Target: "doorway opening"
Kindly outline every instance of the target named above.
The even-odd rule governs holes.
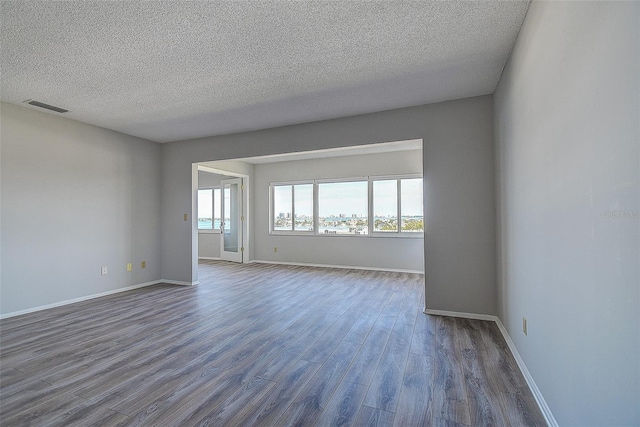
[[[224,260],[240,263],[247,262],[248,245],[249,241],[248,236],[249,211],[248,207],[249,175],[232,170],[222,169],[210,166],[211,162],[207,164],[197,164],[197,201],[194,208],[194,216],[197,220],[197,260]]]
[[[223,215],[221,207],[212,231],[195,230],[192,249],[192,276],[198,277],[198,259],[223,259],[225,227],[230,232],[233,225],[224,219],[231,218],[231,200],[235,200],[230,188],[224,195],[222,181],[242,177],[243,192],[237,209],[243,212],[238,223],[242,229],[240,263],[267,263],[370,270],[384,270],[417,273],[424,273],[424,187],[423,168],[423,140],[416,139],[315,150],[193,163],[194,216],[197,208],[197,189],[204,187],[195,175],[206,173],[222,175],[216,183],[220,200],[226,197],[230,211]],[[338,194],[345,184],[359,184],[360,198]],[[233,233],[229,233],[228,248],[236,247]],[[367,199],[366,203],[354,207],[353,201]],[[206,252],[214,240],[215,253]],[[283,200],[282,194],[291,196]]]

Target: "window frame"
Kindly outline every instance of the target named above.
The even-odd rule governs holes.
[[[221,204],[222,190],[221,186],[212,186],[208,187],[197,188],[199,193],[200,190],[211,190],[212,203],[212,229],[197,229],[199,234],[220,234],[220,229],[213,228],[213,226],[215,223],[215,214],[216,208],[215,210],[216,199],[215,190],[219,190],[218,203],[221,211]]]
[[[314,181],[314,199],[316,203],[314,206],[314,235],[324,237],[351,237],[360,238],[370,236],[371,226],[369,219],[370,217],[371,204],[370,199],[371,186],[368,175],[363,177],[336,178],[326,179],[319,179]],[[350,182],[367,182],[367,221],[368,225],[367,230],[367,234],[327,234],[319,232],[319,184],[344,183],[348,183]]]
[[[315,235],[317,231],[317,188],[316,183],[312,180],[305,180],[303,181],[293,181],[271,182],[269,186],[269,235]],[[295,185],[312,185],[312,204],[313,212],[312,214],[314,223],[313,226],[313,230],[295,230]],[[274,196],[276,186],[291,186],[291,230],[276,230],[274,222],[276,218]]]
[[[401,180],[406,179],[423,179],[423,173],[411,173],[409,174],[402,174],[356,177],[335,178],[289,181],[274,181],[269,183],[269,235],[284,235],[326,237],[377,238],[424,238],[424,208],[423,212],[423,232],[402,231],[401,190]],[[367,189],[368,227],[367,234],[329,234],[319,233],[319,184],[331,183],[363,182],[367,182]],[[396,198],[398,231],[374,231],[374,218],[373,181],[396,180],[397,189]],[[313,230],[295,230],[295,185],[313,184]],[[292,186],[291,212],[292,222],[292,230],[274,230],[275,217],[274,188],[278,186],[288,186]]]
[[[423,174],[402,174],[400,175],[391,175],[370,177],[370,201],[369,205],[370,211],[370,217],[373,218],[373,208],[374,204],[373,197],[373,182],[377,181],[396,180],[397,190],[396,194],[397,216],[397,231],[374,231],[374,220],[370,221],[370,235],[373,237],[391,237],[414,238],[424,238],[424,194],[423,197],[423,211],[422,215],[423,221],[423,232],[418,232],[402,231],[402,209],[401,211],[402,200],[401,181],[408,179],[423,179]],[[423,182],[423,193],[424,191],[424,180]]]

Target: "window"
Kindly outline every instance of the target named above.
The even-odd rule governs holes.
[[[202,230],[213,229],[213,202],[212,189],[202,189],[198,191],[198,229]]]
[[[300,183],[271,183],[271,233],[331,235],[386,236],[419,237],[423,231],[423,208],[422,177],[405,175],[390,177],[370,177],[365,180],[324,180]],[[314,203],[318,204],[314,213]]]
[[[213,211],[214,215],[213,220],[213,228],[217,230],[220,228],[221,222],[221,188],[213,188]]]
[[[423,233],[423,215],[422,178],[398,178],[396,179],[373,180],[374,232],[387,233]],[[398,225],[398,218],[402,219]],[[400,230],[397,229],[400,224]]]
[[[220,228],[221,220],[221,214],[220,210],[221,200],[221,192],[220,188],[212,188],[208,189],[198,189],[198,230],[217,230]]]
[[[398,232],[398,202],[397,193],[398,185],[397,180],[378,180],[373,182],[373,215],[374,223],[373,232]]]
[[[314,232],[313,195],[313,183],[303,183],[297,184],[273,185],[272,190],[273,222],[272,225],[272,231],[289,231],[310,232]]]
[[[314,231],[313,210],[313,184],[293,185],[294,215],[294,227],[295,231]]]
[[[359,235],[368,234],[368,181],[355,181],[353,182],[342,182],[320,183],[318,187],[318,234],[344,234]]]
[[[228,185],[224,190],[224,228],[225,232],[230,231],[232,222],[231,215],[232,208],[231,189]],[[217,228],[220,229],[220,221]],[[219,194],[221,189],[218,189]],[[220,209],[220,207],[217,208]]]
[[[414,178],[412,179],[400,179],[401,189],[401,206],[400,210],[401,214],[401,232],[424,232],[423,215],[423,180],[420,178]]]

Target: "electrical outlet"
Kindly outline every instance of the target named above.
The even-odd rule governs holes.
[[[146,267],[146,261],[141,261],[141,269],[145,269]]]
[[[132,263],[128,263],[126,267],[126,271],[129,272],[133,271],[132,270]]]
[[[105,266],[101,267],[101,275],[107,275],[107,268],[108,267]]]
[[[277,252],[278,250],[278,248],[276,247],[274,247],[274,252]]]
[[[186,212],[183,216],[184,221],[188,221],[188,215]]]
[[[522,326],[523,332],[525,335],[526,337],[528,334],[527,325],[527,321],[526,317],[523,317],[522,322]]]

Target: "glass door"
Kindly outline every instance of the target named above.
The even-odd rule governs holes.
[[[221,181],[222,193],[221,201],[223,217],[220,226],[221,240],[221,259],[237,262],[243,262],[242,231],[242,178],[235,178]]]

